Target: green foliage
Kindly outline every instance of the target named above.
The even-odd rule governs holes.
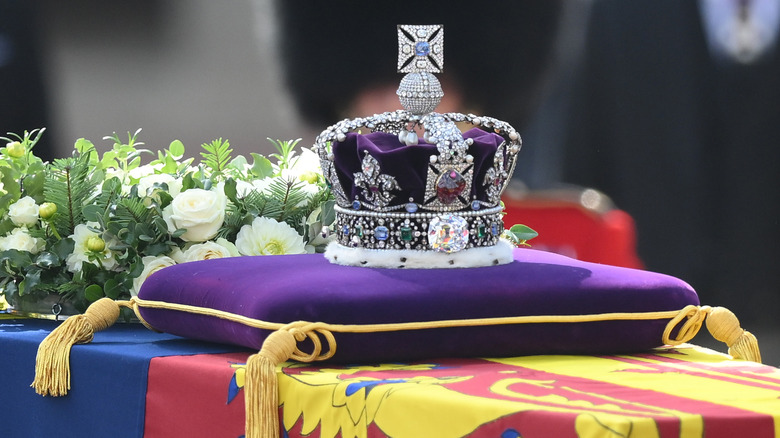
[[[222,174],[226,169],[231,157],[232,150],[228,140],[223,141],[222,138],[215,140],[209,144],[207,143],[201,144],[205,152],[201,152],[202,162],[213,174]]]
[[[163,150],[158,151],[158,158],[149,164],[153,166],[159,166],[159,173],[178,175],[184,174],[194,160],[193,158],[182,160],[185,152],[185,148],[182,142],[178,140],[174,140],[170,144],[168,148]]]
[[[47,169],[45,173],[45,184],[44,195],[47,201],[54,203],[57,207],[57,212],[50,223],[60,236],[67,236],[73,233],[76,225],[84,222],[83,207],[89,203],[101,182],[91,170],[90,159],[95,150],[89,150],[82,154],[76,153],[74,157],[55,160]]]
[[[538,232],[525,225],[519,224],[514,224],[509,230],[505,230],[502,236],[517,246],[524,246],[531,247],[527,242],[538,236]]]
[[[278,160],[280,169],[285,169],[289,167],[291,163],[291,160],[294,154],[294,147],[302,140],[300,139],[283,141],[279,140],[267,139],[275,146],[277,153],[270,156]]]

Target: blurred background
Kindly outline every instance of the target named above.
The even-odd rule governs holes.
[[[558,193],[569,203],[572,193],[597,194],[595,205],[585,206],[591,219],[617,207],[636,221],[637,251],[646,268],[681,277],[695,286],[704,303],[728,306],[757,334],[769,363],[780,365],[780,268],[776,247],[780,244],[780,60],[776,43],[780,17],[780,0],[533,0],[522,2],[453,6],[452,2],[424,2],[426,10],[414,9],[423,22],[444,22],[447,30],[444,85],[447,95],[461,97],[462,111],[482,112],[509,121],[523,134],[524,145],[515,175],[515,193]],[[307,147],[327,124],[366,113],[358,98],[347,90],[366,90],[375,103],[392,94],[401,75],[395,73],[394,25],[413,9],[387,4],[284,1],[281,16],[273,0],[120,0],[0,0],[0,133],[46,126],[48,131],[38,153],[47,159],[70,154],[74,140],[83,137],[106,149],[111,144],[102,137],[143,129],[139,138],[151,149],[163,148],[179,138],[193,155],[201,144],[220,137],[229,139],[236,154],[273,151],[267,139],[301,139]],[[361,77],[342,77],[344,71],[373,75],[379,59],[390,62],[376,69],[393,87]],[[391,26],[379,28],[370,15],[384,15]],[[588,233],[564,224],[562,230],[581,236]],[[437,7],[443,5],[452,17],[439,19]],[[369,47],[346,45],[345,41],[368,42]],[[588,186],[601,191],[577,191]]]
[[[101,139],[115,131],[125,137],[124,133],[142,128],[140,138],[150,148],[167,147],[172,140],[179,138],[192,153],[203,143],[221,137],[230,139],[236,153],[271,149],[266,137],[285,139],[305,136],[279,78],[280,74],[273,50],[274,23],[270,1],[231,0],[218,2],[203,0],[154,0],[120,1],[78,0],[63,2],[52,0],[1,0],[0,9],[5,44],[0,43],[0,53],[11,50],[9,40],[20,41],[14,50],[24,50],[25,60],[13,69],[34,83],[35,75],[29,73],[34,62],[39,62],[47,107],[47,139],[59,155],[69,154],[75,140],[81,137],[90,139],[97,145],[109,145]],[[28,106],[30,91],[26,94],[19,93],[9,100],[7,91],[0,101],[3,116]],[[8,132],[6,121],[0,120],[0,130]],[[24,82],[17,80],[16,89]]]

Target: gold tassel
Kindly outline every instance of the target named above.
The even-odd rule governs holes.
[[[65,396],[70,388],[70,366],[69,362],[71,347],[77,343],[87,343],[91,341],[95,332],[100,331],[112,325],[119,317],[119,306],[112,300],[108,298],[103,298],[90,305],[85,314],[70,317],[48,335],[40,344],[36,359],[35,378],[31,385],[39,395]]]
[[[706,321],[707,327],[714,338],[727,344],[729,348],[728,353],[736,359],[742,359],[761,363],[761,357],[756,337],[751,333],[741,328],[738,318],[728,309],[721,307],[713,307],[710,311]]]
[[[246,423],[245,438],[274,438],[279,436],[280,428],[278,414],[278,394],[277,367],[291,358],[296,349],[296,339],[290,331],[284,330],[279,330],[270,334],[265,340],[259,353],[249,357],[247,361],[244,390],[245,394]]]

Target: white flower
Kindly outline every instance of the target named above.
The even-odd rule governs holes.
[[[45,247],[45,243],[43,239],[35,238],[30,235],[26,228],[15,228],[5,236],[0,238],[0,251],[4,251],[12,249],[16,250],[29,252],[36,255],[39,252]]]
[[[128,171],[128,175],[132,178],[136,180],[140,179],[147,176],[153,175],[155,172],[155,166],[154,166],[148,164],[146,165],[139,166]],[[156,166],[159,167],[161,166]]]
[[[273,182],[273,178],[268,177],[268,178],[253,180],[251,183],[254,189],[258,192],[262,194],[269,194],[269,187],[272,180]]]
[[[15,225],[20,226],[32,226],[38,223],[39,208],[34,199],[28,196],[25,196],[8,207],[8,216]]]
[[[219,258],[236,257],[240,255],[235,245],[223,238],[218,238],[216,242],[210,241],[192,245],[173,259],[178,263],[184,263],[194,261],[214,259]]]
[[[287,170],[298,179],[304,179],[313,174],[322,174],[319,155],[310,148],[301,148],[301,153],[299,156],[291,158],[291,166]]]
[[[133,280],[133,286],[130,294],[135,297],[140,290],[142,285],[150,275],[166,267],[176,265],[175,261],[169,257],[165,256],[144,256],[142,261],[144,268],[141,274]]]
[[[81,271],[83,262],[91,263],[97,266],[101,266],[107,270],[111,270],[117,266],[117,262],[110,248],[118,243],[115,239],[105,243],[105,247],[99,254],[100,262],[90,260],[89,255],[95,253],[88,250],[88,240],[93,237],[101,237],[99,234],[89,230],[89,227],[97,228],[98,224],[93,222],[88,222],[90,223],[77,225],[74,229],[74,234],[69,236],[75,243],[73,252],[67,256],[66,263],[69,271],[74,273]]]
[[[168,254],[168,256],[172,258],[176,263],[184,263],[183,251],[177,246],[175,246]]]
[[[210,191],[202,189],[190,189],[178,194],[173,200],[169,206],[164,209],[163,216],[168,225],[169,231],[173,232],[180,228],[188,230],[181,236],[182,240],[194,242],[202,242],[214,238],[223,223],[227,200],[224,194],[217,191]]]
[[[151,190],[155,184],[166,184],[168,187],[168,193],[175,198],[181,191],[182,183],[180,179],[177,179],[173,176],[169,174],[154,174],[140,178],[138,185],[138,194],[143,197],[149,195]]]
[[[251,225],[244,225],[238,233],[236,241],[236,246],[240,254],[245,255],[266,255],[297,254],[306,253],[305,249],[303,239],[294,229],[284,222],[278,222],[274,219],[263,217],[257,217]]]

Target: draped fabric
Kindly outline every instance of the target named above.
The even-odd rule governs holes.
[[[624,436],[651,437],[770,437],[780,433],[780,369],[736,359],[688,344],[627,355],[556,355],[492,358],[436,359],[402,363],[348,365],[287,363],[278,369],[281,436],[292,438],[316,436],[323,438],[348,437],[535,437]],[[83,437],[88,436],[135,437],[239,438],[244,430],[244,364],[251,351],[193,341],[149,331],[137,324],[122,324],[96,334],[92,344],[72,347],[72,389],[66,397],[40,397],[30,388],[37,345],[57,324],[51,321],[5,320],[0,325],[0,401],[3,405],[1,436],[11,438],[37,436]]]

